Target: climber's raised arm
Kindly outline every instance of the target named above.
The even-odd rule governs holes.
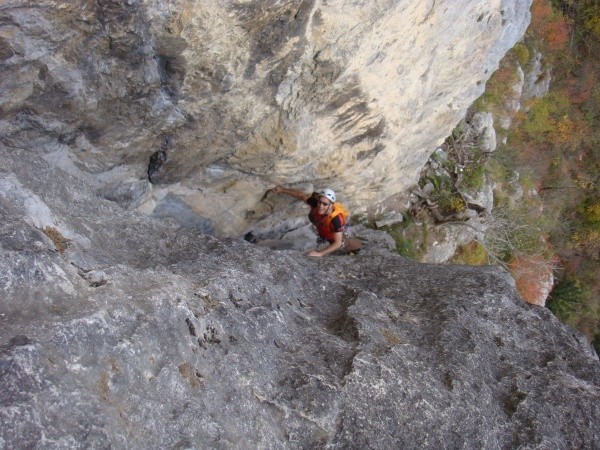
[[[300,191],[294,189],[286,188],[282,187],[281,185],[277,185],[273,190],[278,193],[281,193],[289,195],[295,198],[304,202],[305,202],[309,199],[310,195]]]
[[[349,213],[341,203],[336,203],[336,195],[334,191],[328,188],[309,195],[294,189],[284,188],[278,184],[273,190],[274,192],[286,194],[304,202],[311,208],[309,215],[309,220],[315,227],[317,233],[322,241],[326,241],[329,245],[321,250],[316,249],[308,253],[309,256],[319,257],[331,254],[339,251],[343,253],[356,252],[362,247],[362,242],[357,239],[350,239],[347,235],[347,226]]]

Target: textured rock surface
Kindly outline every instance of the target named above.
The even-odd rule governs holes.
[[[90,178],[110,193],[123,193],[147,177],[162,187],[134,191],[146,195],[129,203],[149,213],[170,191],[215,226],[216,233],[239,236],[270,210],[260,202],[264,191],[275,183],[308,181],[341,191],[354,211],[365,211],[370,205],[406,189],[417,180],[419,169],[480,94],[501,57],[522,35],[529,21],[529,0],[348,1],[344,0],[164,1],[8,0],[0,7],[0,136],[4,145],[45,153],[49,160],[81,178]]]
[[[518,298],[508,275],[499,269],[417,264],[398,257],[368,256],[309,259],[297,252],[277,252],[238,240],[220,240],[168,221],[162,222],[136,214],[96,195],[90,187],[24,150],[3,149],[0,170],[0,448],[365,448],[597,448],[600,444],[600,362],[583,337],[558,322],[545,308],[530,306]]]
[[[408,186],[432,150],[465,112],[506,49],[521,35],[528,21],[527,1],[260,1],[227,1],[7,0],[0,6],[0,359],[0,448],[515,448],[598,448],[600,364],[583,338],[554,319],[546,309],[526,305],[517,297],[509,277],[499,269],[420,265],[389,254],[380,235],[361,230],[370,242],[360,256],[313,260],[294,250],[276,252],[241,240],[217,239],[201,232],[239,235],[251,226],[267,235],[278,226],[309,240],[299,206],[264,191],[274,183],[289,180],[308,190],[325,181],[345,193],[356,211]]]

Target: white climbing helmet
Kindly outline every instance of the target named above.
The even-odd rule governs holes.
[[[330,189],[326,188],[328,189],[322,189],[324,190],[318,192],[319,196],[323,196],[330,200],[333,204],[336,200],[336,195],[334,191]]]

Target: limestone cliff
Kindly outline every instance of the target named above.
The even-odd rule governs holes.
[[[171,221],[149,219],[96,196],[96,191],[25,150],[3,152],[0,184],[0,448],[379,448],[508,448],[597,448],[600,444],[600,362],[584,338],[555,319],[547,309],[526,304],[517,296],[510,278],[502,269],[427,265],[392,256],[332,257],[312,260],[297,252],[277,252],[239,240],[222,240],[180,227]]]
[[[3,76],[0,85],[0,134],[3,145],[44,153],[49,161],[108,190],[112,198],[129,191],[128,205],[151,212],[174,195],[205,219],[207,227],[222,235],[239,235],[272,211],[260,201],[265,190],[278,182],[307,182],[339,190],[355,212],[365,211],[370,206],[403,191],[417,180],[419,169],[480,94],[503,54],[521,37],[529,21],[529,0],[429,0],[421,3],[407,0],[363,1],[329,0],[191,1],[42,0],[8,0],[0,8],[0,58]],[[149,186],[141,181],[148,177],[156,184]]]
[[[532,448],[599,448],[600,362],[583,337],[557,321],[546,309],[525,304],[516,294],[510,277],[500,269],[418,264],[384,252],[315,260],[295,251],[275,251],[231,237],[251,228],[268,231],[270,220],[294,211],[286,200],[263,194],[274,182],[293,181],[308,189],[322,182],[342,191],[357,212],[402,190],[416,179],[420,166],[477,95],[504,51],[522,34],[528,20],[527,1],[292,1],[6,0],[0,6],[0,430],[0,449],[9,448]]]

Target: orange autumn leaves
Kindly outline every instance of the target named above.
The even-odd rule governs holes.
[[[566,46],[569,41],[570,35],[570,27],[563,15],[554,11],[550,3],[546,0],[534,0],[531,9],[532,17],[530,27],[538,37],[540,37],[547,49],[551,51],[561,50]]]
[[[548,295],[552,289],[554,280],[553,273],[554,266],[540,255],[519,255],[512,260],[509,264],[509,268],[515,280],[517,290],[525,301],[533,304],[544,305]]]

